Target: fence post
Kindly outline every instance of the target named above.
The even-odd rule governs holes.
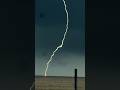
[[[74,86],[75,90],[77,90],[77,69],[75,69],[75,73],[74,82]]]

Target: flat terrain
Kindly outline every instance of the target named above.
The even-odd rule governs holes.
[[[74,78],[72,77],[62,77],[54,76],[56,77],[50,76],[52,77],[36,77],[35,80],[35,90],[74,90]],[[85,90],[85,78],[81,77],[80,77],[76,80],[78,81],[78,85],[77,90]]]

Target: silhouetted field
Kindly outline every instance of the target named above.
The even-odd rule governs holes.
[[[74,78],[72,77],[62,77],[56,76],[42,77],[38,77],[38,75],[35,79],[35,90],[74,90]],[[78,85],[77,90],[85,90],[85,78],[83,77],[78,77],[77,82],[78,80]]]

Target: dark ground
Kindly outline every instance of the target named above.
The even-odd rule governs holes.
[[[49,77],[36,77],[35,80],[35,90],[74,90],[74,78],[72,77],[65,77],[55,76],[51,76]],[[85,90],[85,78],[84,77],[80,77],[76,80],[78,80],[78,86],[77,90]]]

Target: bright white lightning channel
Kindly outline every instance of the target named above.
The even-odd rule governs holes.
[[[69,21],[68,12],[65,0],[62,0],[64,5],[65,10],[67,18],[66,29],[65,34],[64,32],[64,36],[61,43],[53,52],[50,58],[46,64],[45,75],[46,76],[47,76],[48,66],[49,68],[49,63],[52,61],[53,57],[58,50],[58,49],[62,48],[62,47],[64,43],[64,41],[66,37],[66,35],[68,31],[68,27]],[[30,86],[30,90],[32,90],[33,86],[34,88],[35,82],[33,82],[31,88]]]
[[[45,74],[43,75],[47,76],[47,73],[50,62],[53,60],[53,57],[58,50],[59,49],[63,47],[64,43],[64,41],[66,37],[68,31],[68,27],[69,21],[68,12],[65,0],[62,0],[64,5],[64,8],[66,13],[67,19],[66,28],[62,41],[60,45],[55,49],[50,57],[50,58],[46,64]]]

